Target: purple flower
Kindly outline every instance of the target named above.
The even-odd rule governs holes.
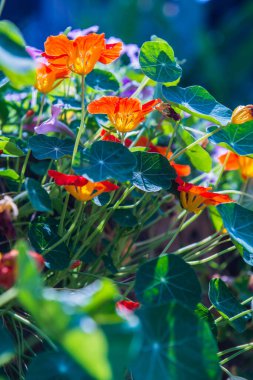
[[[108,44],[120,42],[123,44],[122,55],[125,54],[127,55],[130,61],[130,66],[131,66],[136,69],[138,69],[140,68],[139,61],[138,56],[139,58],[139,49],[138,45],[134,44],[126,44],[120,39],[114,37],[110,37],[107,41]]]
[[[45,134],[51,132],[65,133],[69,135],[70,137],[75,138],[75,136],[73,132],[69,129],[67,125],[57,119],[61,111],[62,106],[58,104],[52,106],[51,111],[52,116],[47,120],[38,126],[34,128],[34,131],[38,134]]]
[[[90,33],[96,33],[98,31],[99,27],[100,26],[94,25],[96,26],[92,26],[86,29],[77,29],[71,30],[68,34],[68,38],[74,39],[78,37],[88,35]]]
[[[139,85],[139,83],[132,81],[129,78],[125,77],[122,81],[123,86],[123,90],[121,94],[121,97],[131,97],[132,95],[138,87]],[[146,86],[139,95],[140,99],[142,100],[150,98],[153,98],[154,92],[154,88],[150,86]]]

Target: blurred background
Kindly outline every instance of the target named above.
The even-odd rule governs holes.
[[[154,34],[167,40],[175,50],[175,54],[180,61],[185,60],[183,77],[181,81],[181,86],[199,84],[205,87],[221,102],[234,109],[238,104],[246,104],[253,103],[253,10],[253,0],[70,0],[6,0],[3,17],[16,23],[22,31],[28,44],[43,49],[43,43],[48,35],[57,34],[69,26],[76,28],[86,28],[93,25],[100,25],[100,32],[105,32],[107,37],[112,36],[120,38],[126,43],[135,43],[140,46]]]

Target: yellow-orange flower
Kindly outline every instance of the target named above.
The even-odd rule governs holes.
[[[112,96],[113,97],[107,96],[109,97],[103,97],[90,103],[87,108],[89,113],[94,114],[104,114],[108,115],[109,120],[118,132],[124,133],[132,131],[137,128],[140,123],[145,119],[145,116],[153,110],[154,106],[160,102],[160,99],[152,100],[142,105],[138,99],[134,98],[123,98]]]
[[[85,202],[91,200],[101,194],[105,192],[109,192],[117,190],[120,187],[108,181],[94,182],[90,181],[85,178],[81,176],[71,175],[64,174],[54,170],[49,170],[48,175],[53,178],[56,184],[60,186],[64,186],[67,192],[68,192],[74,197],[78,200]]]
[[[245,106],[239,106],[233,111],[232,115],[231,122],[235,124],[242,124],[248,121],[249,121],[253,120],[253,105],[247,105]]]
[[[106,44],[104,34],[99,34],[93,33],[85,36],[80,36],[73,40],[69,40],[65,35],[61,34],[57,36],[52,36],[48,37],[45,43],[45,53],[42,55],[53,65],[57,67],[67,68],[73,72],[82,75],[86,75],[92,71],[96,63],[100,62],[104,64],[109,64],[118,58],[122,49],[122,43],[120,42],[112,44]]]
[[[53,65],[49,65],[42,63],[40,63],[36,70],[36,80],[35,85],[34,85],[37,90],[45,94],[49,93],[50,92],[54,89],[61,83],[63,79],[67,78],[69,75],[69,70],[62,68],[64,69],[58,69],[52,66]]]
[[[225,166],[225,170],[239,170],[243,179],[252,178],[253,178],[253,159],[249,157],[245,156],[240,156],[232,152],[229,152],[224,154],[219,157],[219,161],[223,164],[226,162]]]

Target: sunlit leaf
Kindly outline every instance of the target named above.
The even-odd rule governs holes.
[[[87,75],[85,80],[87,85],[91,87],[96,90],[109,91],[113,91],[115,92],[119,90],[119,83],[114,75],[110,72],[103,70],[98,69],[94,69],[92,72]]]
[[[1,168],[0,171],[0,177],[13,180],[13,181],[17,181],[19,179],[19,175],[18,174],[15,170],[11,169],[5,169]]]

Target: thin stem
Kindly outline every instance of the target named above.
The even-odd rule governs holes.
[[[18,293],[17,289],[14,287],[13,287],[9,289],[0,296],[0,307],[2,307],[2,306],[16,298],[16,297]]]
[[[133,98],[138,96],[139,94],[143,89],[146,85],[150,79],[146,76],[145,75],[141,82],[139,86],[136,90],[130,97]]]
[[[210,256],[207,258],[201,260],[193,261],[188,261],[187,260],[188,264],[193,265],[197,265],[205,263],[217,258],[225,254],[234,250],[236,250],[236,247],[231,247],[229,248],[224,250],[211,256]]]
[[[7,0],[1,0],[0,7],[0,15],[1,17],[6,1]]]
[[[180,232],[183,225],[186,220],[186,219],[188,215],[187,211],[186,213],[182,219],[181,223],[180,224],[176,230],[174,234],[171,239],[165,247],[161,253],[161,255],[167,252],[168,250],[175,240]]]
[[[65,199],[61,215],[60,220],[59,226],[58,229],[58,234],[61,236],[63,233],[64,223],[65,217],[67,210],[69,200],[70,196],[69,192],[68,194],[67,192]]]
[[[166,158],[169,152],[170,152],[173,141],[177,131],[179,125],[179,121],[177,122],[176,123],[176,124],[173,130],[173,132],[168,144],[168,145],[165,156]]]
[[[221,361],[220,360],[220,365],[224,365],[225,364],[231,360],[245,352],[246,352],[252,349],[253,347],[253,343],[252,345],[248,345],[248,347],[246,347],[238,352],[237,352],[232,355]]]
[[[78,150],[79,142],[80,144],[81,137],[84,131],[85,112],[85,102],[84,104],[85,98],[85,77],[86,76],[82,75],[81,84],[81,93],[82,91],[81,100],[81,120],[80,125],[76,139],[73,151],[71,163],[71,167],[72,167],[74,162],[75,156]]]

